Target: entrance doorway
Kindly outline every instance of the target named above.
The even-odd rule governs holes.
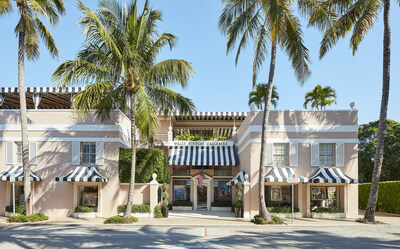
[[[202,186],[198,186],[198,179],[200,175],[197,175],[192,178],[192,186],[194,191],[193,200],[193,210],[207,210],[211,211],[211,182],[212,178],[204,173],[203,178],[203,182]]]
[[[203,185],[202,187],[198,186],[197,189],[197,209],[200,210],[202,209],[205,210],[207,209],[207,186]]]

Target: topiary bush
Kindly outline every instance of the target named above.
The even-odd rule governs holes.
[[[28,216],[20,214],[21,215],[18,215],[12,216],[7,219],[8,222],[13,223],[18,223],[35,222],[44,221],[49,219],[48,216],[47,216],[43,214],[33,214]]]
[[[254,219],[251,220],[251,222],[254,222],[256,224],[262,224],[260,225],[269,224],[284,224],[283,219],[280,218],[276,216],[271,216],[271,221],[267,222],[266,220],[267,219],[255,214]]]
[[[24,204],[17,204],[15,207],[15,212],[21,214],[25,214],[25,208]],[[13,205],[8,205],[10,206],[6,206],[5,211],[6,209],[6,212],[12,213],[13,211]]]
[[[135,204],[131,206],[133,207],[132,208],[131,212],[134,213],[150,213],[150,205],[144,204]],[[119,205],[118,208],[118,213],[124,213],[126,209],[126,205]]]
[[[334,207],[321,207],[317,208],[313,210],[311,210],[311,212],[320,213],[344,213],[344,210],[340,208]]]
[[[154,209],[154,218],[164,218],[163,213],[162,215],[162,210],[161,206],[159,206],[157,205]]]
[[[88,213],[97,212],[97,208],[95,207],[82,206],[78,206],[74,209],[74,213]]]
[[[149,149],[141,148],[136,150],[136,166],[135,183],[147,183],[152,180],[151,174],[156,173],[157,175],[157,181],[161,183],[170,183],[170,177],[168,167],[168,156],[163,150],[157,149]],[[119,156],[119,178],[122,183],[129,183],[131,174],[131,150],[121,148]]]
[[[376,206],[376,211],[385,212],[389,213],[400,214],[400,181],[389,181],[385,182],[379,182],[379,191],[378,198]],[[359,209],[367,209],[368,200],[371,186],[371,183],[362,183],[364,184],[359,186]]]
[[[133,223],[138,222],[138,218],[134,217],[128,217],[114,216],[107,218],[104,222],[104,224],[129,224]]]
[[[281,207],[267,207],[267,210],[271,213],[292,213],[292,208],[289,206],[283,206]],[[300,209],[298,208],[294,208],[294,212],[300,212]]]

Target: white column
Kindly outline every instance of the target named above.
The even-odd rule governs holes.
[[[209,178],[207,181],[207,210],[210,211],[211,211],[211,181]]]
[[[306,215],[307,217],[311,217],[310,202],[311,201],[310,198],[310,184],[308,183],[306,183],[306,190],[307,196],[306,201],[307,199],[306,204]]]
[[[193,204],[193,210],[197,210],[197,188],[196,179],[193,179],[194,190],[194,194],[193,199],[194,199]]]
[[[168,132],[168,143],[172,142],[173,140],[173,136],[172,127],[170,124]]]
[[[344,203],[344,210],[346,217],[347,218],[349,210],[349,184],[346,184],[342,187],[344,187],[344,199],[343,197]],[[340,188],[336,188],[339,189],[339,194],[340,192]]]
[[[302,218],[303,214],[302,216],[303,212],[303,201],[302,197],[303,199],[302,193],[303,185],[302,183],[298,183],[297,185],[298,189],[297,197],[298,203],[297,201],[298,205],[299,210],[300,208],[300,214]]]

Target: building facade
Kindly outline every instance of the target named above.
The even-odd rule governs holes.
[[[244,217],[249,218],[258,213],[258,185],[264,184],[265,200],[268,207],[282,207],[292,205],[292,192],[295,205],[301,217],[311,217],[313,208],[322,207],[337,207],[343,209],[347,218],[356,217],[358,213],[358,127],[357,110],[321,111],[270,111],[267,145],[267,158],[264,164],[266,175],[260,184],[258,178],[261,142],[262,111],[242,112],[198,112],[191,115],[179,114],[160,117],[160,127],[155,137],[156,145],[168,153],[169,170],[171,177],[169,201],[176,206],[190,204],[188,209],[201,210],[220,210],[221,204],[231,203],[236,200],[234,184],[239,181],[244,183],[243,203],[244,207]],[[130,147],[130,121],[119,109],[114,112],[110,121],[105,124],[100,123],[93,114],[82,120],[77,118],[76,113],[70,109],[72,97],[81,88],[27,88],[29,145],[32,187],[33,192],[32,201],[33,211],[51,216],[71,216],[76,206],[86,205],[98,207],[98,217],[108,217],[117,214],[117,206],[126,202],[128,185],[119,182],[118,173],[119,147]],[[0,93],[0,167],[0,215],[5,214],[5,207],[12,203],[10,176],[16,176],[16,201],[22,203],[24,199],[21,174],[21,143],[18,96],[18,88],[1,88]],[[135,203],[155,205],[159,202],[155,189],[160,186],[144,183],[135,185]],[[292,191],[293,175],[295,179]]]

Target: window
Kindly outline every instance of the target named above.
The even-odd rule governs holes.
[[[214,169],[214,176],[232,176],[232,166],[215,166]],[[227,183],[229,181],[228,179]]]
[[[24,191],[24,186],[22,185],[16,185],[15,188],[15,201],[16,205],[20,204],[24,204],[25,200]],[[10,205],[12,205],[13,201],[13,190],[11,186],[10,191]]]
[[[190,178],[173,178],[173,201],[180,200],[190,201]]]
[[[288,149],[289,145],[288,143],[274,143],[273,146],[273,155],[274,165],[279,166],[288,166],[289,164],[288,154],[289,148]]]
[[[17,156],[17,163],[22,163],[22,152],[23,154],[22,142],[16,142],[17,150],[16,154]]]
[[[292,199],[292,191],[291,186],[266,186],[265,189],[265,196],[266,206],[269,207],[287,207],[285,206],[291,207]],[[296,193],[297,189],[296,185],[294,191]],[[296,195],[294,196],[296,199]]]
[[[94,207],[98,208],[98,187],[79,186],[78,205],[79,206],[83,206]]]
[[[322,166],[334,166],[334,160],[335,148],[334,150],[335,144],[331,143],[322,143],[320,144],[319,145],[319,165]]]
[[[82,166],[83,165],[88,165],[95,164],[96,162],[96,143],[90,142],[85,142],[81,144]]]
[[[311,187],[311,210],[322,207],[339,207],[338,199],[338,187]]]
[[[228,178],[219,178],[215,179],[214,177],[214,202],[231,202],[232,198],[232,188],[231,186],[227,186],[226,183],[230,181],[232,179]]]
[[[177,165],[173,165],[173,175],[176,176],[190,176],[190,166]]]

